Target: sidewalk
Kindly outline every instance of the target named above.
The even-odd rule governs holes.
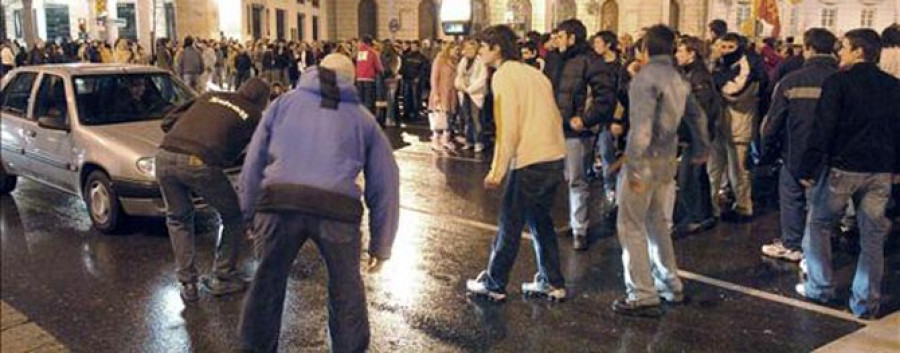
[[[5,302],[0,302],[0,353],[54,353],[69,352],[69,350],[60,343],[52,336]]]

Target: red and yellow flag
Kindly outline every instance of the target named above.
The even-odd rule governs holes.
[[[778,37],[780,32],[780,18],[777,0],[759,0],[757,12],[759,19],[773,26],[771,36]]]

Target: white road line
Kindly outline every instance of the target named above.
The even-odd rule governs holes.
[[[485,161],[484,159],[465,157],[450,155],[443,153],[437,154],[429,150],[422,150],[410,149],[407,148],[394,151],[396,152],[417,155],[426,156],[430,156],[438,158],[453,160],[475,163],[482,163]]]
[[[748,295],[767,300],[795,307],[844,320],[851,321],[864,325],[869,325],[868,321],[857,318],[850,313],[843,311],[811,303],[803,300],[786,297],[748,287],[735,284],[683,270],[679,270],[678,273],[681,278],[688,279]]]
[[[893,353],[900,352],[900,312],[896,312],[887,316],[876,322],[873,322],[866,327],[842,337],[815,350],[814,353],[832,353],[855,352],[880,353]]]
[[[778,303],[810,311],[844,320],[858,323],[864,325],[870,324],[871,322],[857,318],[850,313],[805,301],[787,297],[724,281],[683,270],[679,270],[678,273],[680,277],[737,292],[769,301]],[[496,232],[499,228],[495,225],[489,224],[478,221],[463,218],[435,213],[401,205],[401,209],[430,217],[440,218],[449,220],[455,223],[463,224],[488,231]],[[529,233],[523,233],[523,238],[530,239]]]

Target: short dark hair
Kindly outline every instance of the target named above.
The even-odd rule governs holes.
[[[845,37],[849,42],[852,50],[860,48],[863,50],[863,57],[866,62],[877,63],[879,59],[881,50],[881,39],[877,32],[873,30],[865,28],[848,31],[845,35]]]
[[[722,37],[728,32],[727,24],[724,20],[718,19],[711,21],[708,25],[709,30],[714,33],[718,37]]]
[[[373,43],[373,38],[369,35],[364,35],[362,39],[362,42],[367,45],[371,46]]]
[[[514,31],[507,25],[494,25],[482,31],[479,37],[479,40],[487,45],[490,50],[495,46],[499,47],[502,60],[520,60],[521,54],[517,45],[518,37]]]
[[[189,36],[187,36],[184,40],[183,47],[186,48],[194,45],[194,41],[193,37]]]
[[[649,28],[644,37],[648,56],[665,55],[673,55],[675,50],[675,34],[672,29],[664,25],[656,25]]]
[[[720,38],[724,41],[739,44],[743,43],[742,42],[741,36],[739,34],[732,32],[726,34]]]
[[[538,50],[538,44],[534,42],[529,40],[521,44],[521,49],[527,49],[532,52],[537,54]]]
[[[608,30],[604,30],[599,32],[592,37],[592,40],[599,38],[603,39],[604,42],[609,46],[611,50],[618,52],[619,50],[619,43],[617,35],[613,32]]]
[[[583,43],[586,41],[587,33],[587,29],[581,21],[577,19],[569,19],[562,22],[558,25],[554,31],[554,33],[559,32],[565,32],[570,35],[574,35],[576,44]]]
[[[881,35],[882,39],[883,48],[896,48],[900,47],[900,24],[895,23],[893,25],[886,27],[883,31]]]
[[[708,55],[706,51],[707,47],[701,39],[696,37],[691,36],[687,36],[682,38],[679,44],[680,46],[684,46],[689,51],[695,55],[695,61],[705,61],[706,56]]]
[[[803,39],[804,47],[810,48],[815,52],[819,54],[829,54],[834,53],[835,44],[838,39],[831,32],[823,28],[811,28],[804,33]]]

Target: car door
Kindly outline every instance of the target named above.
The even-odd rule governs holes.
[[[27,141],[25,147],[25,154],[33,164],[37,178],[68,191],[76,192],[78,188],[78,165],[75,160],[76,153],[71,131],[71,120],[70,99],[65,79],[61,76],[49,73],[43,73],[36,94],[36,103],[33,109],[33,120],[38,122],[31,134],[35,137]],[[41,118],[62,118],[66,123],[67,129],[52,128],[41,126],[39,122]]]
[[[37,73],[20,71],[11,78],[3,89],[0,101],[0,148],[0,158],[5,169],[11,173],[24,176],[32,176],[29,160],[24,156],[26,140],[30,139],[27,132],[33,125],[28,116],[28,112],[37,76]]]

